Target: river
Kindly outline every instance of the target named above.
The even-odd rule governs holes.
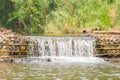
[[[31,63],[5,63],[1,62],[0,65],[0,80],[120,80],[120,63],[111,63],[107,62],[97,63],[93,63],[83,62],[85,63],[79,62],[74,63],[70,62],[47,62]]]
[[[1,62],[0,65],[0,80],[120,80],[120,63],[115,63],[105,62],[102,58],[94,57],[95,45],[95,40],[91,37],[43,37],[37,36],[39,37],[31,37],[35,42],[37,46],[30,47],[28,48],[32,51],[38,50],[38,52],[32,53],[28,53],[27,57],[26,57],[22,59],[21,58],[12,63],[5,63]]]

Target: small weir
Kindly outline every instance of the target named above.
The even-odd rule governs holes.
[[[33,53],[35,54],[31,57],[36,56],[57,56],[62,57],[60,56],[73,57],[93,57],[94,55],[95,42],[93,38],[91,37],[31,37],[31,40],[35,42],[36,44],[36,46],[32,46],[32,48],[29,48],[34,50],[32,51],[37,50],[38,50],[38,53]]]
[[[95,49],[95,39],[94,41],[93,37],[89,36],[85,36],[69,37],[52,37],[36,36],[29,36],[30,41],[31,40],[30,44],[33,43],[36,45],[34,46],[30,46],[29,49],[30,51],[34,51],[32,52],[28,52],[27,56],[28,57],[23,60],[23,61],[38,62],[103,62],[104,60],[100,58],[96,57],[94,57]]]

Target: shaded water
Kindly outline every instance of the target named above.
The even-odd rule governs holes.
[[[0,63],[0,80],[120,80],[120,63],[36,63],[32,64],[22,63]]]

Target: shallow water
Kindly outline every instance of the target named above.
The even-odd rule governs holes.
[[[43,62],[41,63],[31,63],[33,64],[27,63],[0,63],[0,80],[120,80],[120,63],[107,63],[109,62],[101,63],[73,63],[53,62],[47,62],[43,63]]]

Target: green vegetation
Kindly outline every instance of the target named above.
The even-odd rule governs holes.
[[[13,7],[13,3],[9,0],[0,0],[0,24],[3,28],[3,26],[6,28],[12,28],[9,26],[12,26],[12,22],[8,22],[9,18],[10,20],[9,14],[13,12],[14,8]]]
[[[96,28],[100,29],[101,30],[108,30],[113,27],[115,26],[119,26],[120,20],[120,1],[118,0],[0,0],[0,25],[5,27],[6,28],[12,29],[19,33],[24,34],[72,34],[79,33],[83,30],[90,30]]]

